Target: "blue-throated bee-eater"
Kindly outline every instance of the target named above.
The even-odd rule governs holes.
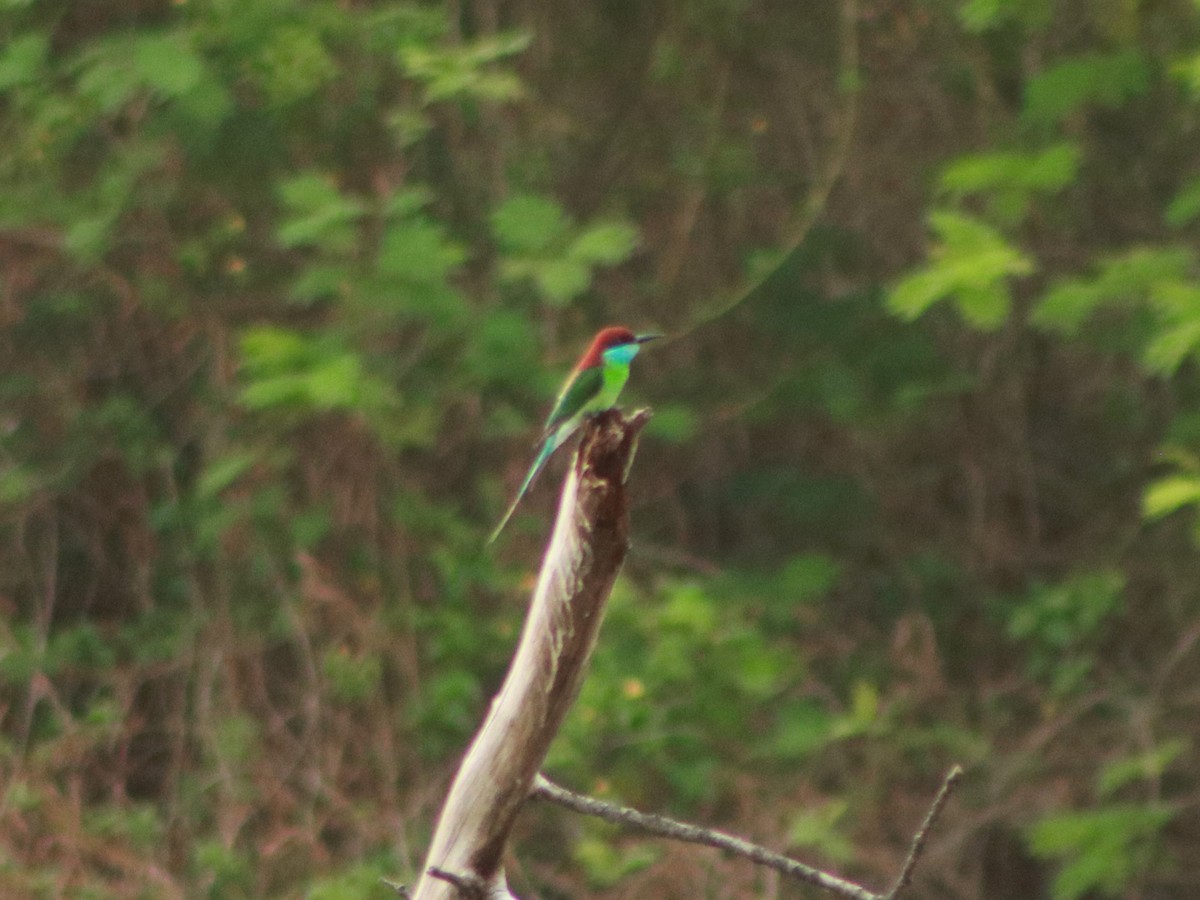
[[[637,334],[625,327],[606,327],[599,332],[567,378],[547,419],[537,454],[514,499],[489,539],[489,544],[496,539],[515,511],[519,503],[552,454],[576,431],[587,417],[613,407],[629,376],[631,362],[643,344],[662,336],[657,334]]]

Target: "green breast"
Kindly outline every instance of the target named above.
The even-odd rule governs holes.
[[[601,389],[591,406],[594,411],[611,408],[615,405],[624,386],[629,378],[630,368],[628,364],[623,365],[610,363],[603,366]]]

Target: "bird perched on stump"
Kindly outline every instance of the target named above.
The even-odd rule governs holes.
[[[637,334],[625,327],[613,326],[602,329],[595,337],[566,380],[546,421],[538,451],[514,499],[488,540],[493,542],[510,519],[519,503],[552,454],[578,429],[586,418],[613,407],[629,377],[631,363],[643,344],[661,337],[657,334]]]

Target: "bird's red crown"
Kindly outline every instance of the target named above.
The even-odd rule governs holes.
[[[598,332],[588,349],[580,360],[576,367],[577,372],[602,364],[602,352],[612,347],[635,342],[637,338],[633,331],[626,327],[620,326],[609,326]]]

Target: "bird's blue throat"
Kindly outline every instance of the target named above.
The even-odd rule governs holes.
[[[628,344],[621,344],[604,350],[601,355],[606,363],[615,365],[628,366],[632,360],[638,353],[640,345],[636,343],[630,343]]]

